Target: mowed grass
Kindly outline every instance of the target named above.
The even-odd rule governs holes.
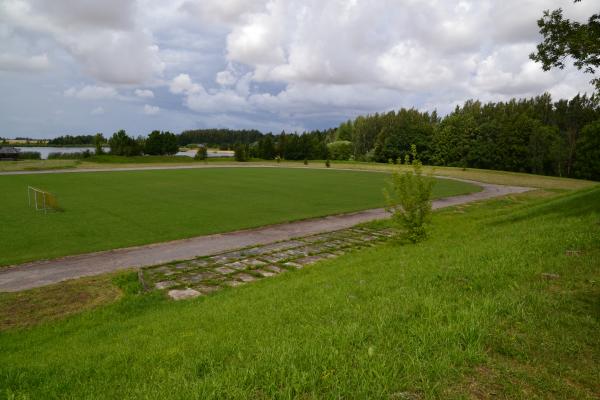
[[[600,393],[600,320],[600,189],[590,189],[557,197],[545,192],[536,192],[435,212],[430,239],[417,245],[384,244],[258,282],[188,301],[172,302],[161,293],[137,293],[135,273],[123,276],[119,284],[125,294],[116,303],[32,328],[0,332],[0,385],[6,398],[144,398],[148,399],[347,398],[421,399],[426,398],[521,398],[592,399]]]
[[[33,260],[164,241],[352,211],[384,206],[382,191],[388,178],[387,174],[366,172],[276,168],[210,168],[204,169],[13,175],[0,177],[0,209],[2,214],[0,266]],[[27,207],[27,185],[39,187],[56,195],[65,212],[44,214]],[[434,189],[435,198],[477,191],[477,186],[455,181],[439,180]]]

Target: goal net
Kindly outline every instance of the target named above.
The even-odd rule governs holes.
[[[60,210],[56,196],[51,193],[44,190],[40,189],[30,186],[28,186],[28,203],[30,207],[35,207],[36,211],[43,211],[46,213],[49,211],[56,211]]]

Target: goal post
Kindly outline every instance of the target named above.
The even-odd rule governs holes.
[[[45,214],[49,211],[59,211],[60,209],[57,199],[55,195],[47,191],[37,188],[30,186],[29,185],[27,189],[28,193],[28,203],[29,207],[34,207],[36,211],[44,211]]]

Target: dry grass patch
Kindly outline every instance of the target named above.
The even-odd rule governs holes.
[[[110,274],[73,280],[43,287],[15,293],[0,293],[0,332],[7,329],[27,327],[50,321],[61,319],[74,314],[116,301],[122,296],[122,291],[114,282],[115,274]]]

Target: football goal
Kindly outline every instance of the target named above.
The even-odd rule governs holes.
[[[44,211],[45,214],[49,211],[59,211],[60,209],[56,196],[51,193],[44,190],[40,189],[30,186],[28,186],[28,201],[29,207],[35,207],[35,211]]]

